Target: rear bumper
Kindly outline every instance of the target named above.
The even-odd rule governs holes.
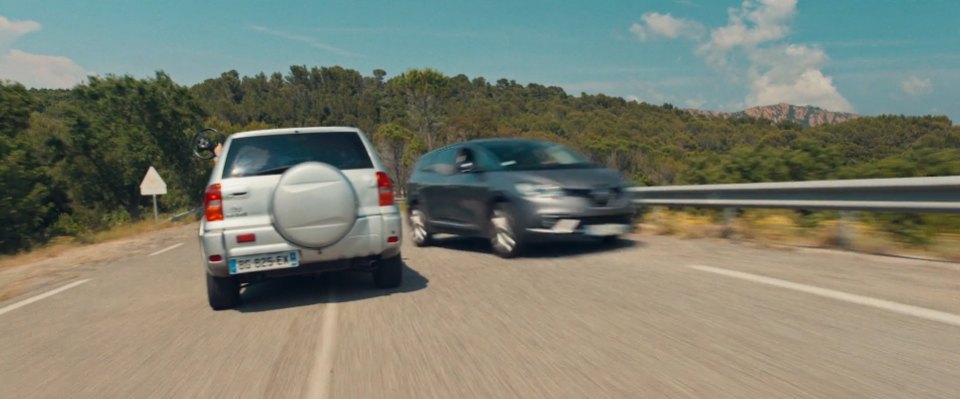
[[[399,212],[386,212],[382,214],[358,218],[352,229],[340,242],[327,248],[317,249],[301,248],[290,243],[281,237],[271,225],[264,225],[205,231],[202,225],[199,237],[202,263],[209,274],[219,277],[231,276],[228,264],[229,259],[233,257],[291,251],[299,251],[301,267],[232,275],[241,279],[254,278],[250,276],[269,277],[287,275],[308,274],[347,269],[368,269],[374,261],[399,255],[402,241],[401,217]],[[238,243],[237,236],[251,233],[256,235],[256,242]],[[217,261],[210,261],[212,255],[219,255],[221,259]]]
[[[296,267],[247,273],[236,274],[232,275],[239,283],[251,283],[279,277],[299,276],[314,275],[344,270],[368,271],[375,269],[375,262],[383,258],[380,256],[368,256],[355,258],[302,264]]]

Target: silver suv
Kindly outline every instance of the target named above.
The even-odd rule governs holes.
[[[394,201],[393,185],[370,141],[359,129],[347,127],[311,127],[252,131],[234,134],[226,140],[213,169],[204,197],[204,214],[200,224],[199,235],[202,261],[205,266],[209,303],[214,310],[233,308],[238,304],[241,287],[272,277],[312,274],[348,269],[371,271],[377,288],[393,288],[401,284],[403,266],[400,254],[402,237],[400,213]],[[204,137],[197,146],[209,150],[211,142]]]

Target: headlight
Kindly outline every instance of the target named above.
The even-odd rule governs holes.
[[[544,184],[536,184],[522,183],[515,185],[516,190],[522,195],[526,197],[559,197],[563,195],[563,191],[562,188],[556,185]]]

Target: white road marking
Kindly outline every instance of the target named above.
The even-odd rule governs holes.
[[[147,256],[153,256],[158,255],[160,254],[176,248],[185,244],[181,242],[160,250],[152,253]]]
[[[85,279],[74,282],[53,290],[27,299],[7,306],[1,309],[0,310],[0,315],[4,314],[19,308],[52,296],[90,281],[89,279]]]
[[[697,270],[712,273],[801,292],[842,301],[880,309],[901,314],[939,322],[960,327],[960,315],[953,314],[926,308],[858,295],[822,288],[792,282],[753,274],[706,266],[695,265],[689,267]]]
[[[321,398],[325,399],[331,397],[331,383],[333,371],[336,341],[337,337],[338,305],[332,300],[334,295],[331,291],[327,304],[324,307],[319,347],[309,378],[306,394],[305,398]]]

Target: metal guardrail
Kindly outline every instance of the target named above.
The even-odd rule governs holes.
[[[960,176],[930,177],[811,181],[801,182],[763,183],[636,187],[628,189],[634,197],[633,202],[639,206],[660,206],[738,208],[775,208],[854,211],[893,211],[927,213],[960,213]]]
[[[203,207],[198,207],[190,210],[179,213],[174,215],[168,219],[173,222],[185,219],[192,214],[199,218],[203,213]]]

